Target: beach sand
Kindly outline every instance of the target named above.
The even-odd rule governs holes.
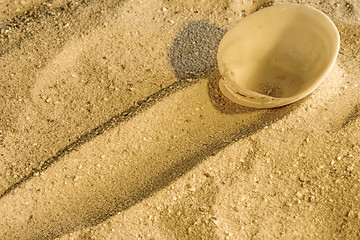
[[[360,2],[356,0],[338,1],[239,0],[209,1],[172,0],[124,1],[107,0],[89,1],[49,0],[3,0],[0,6],[0,239],[204,239],[360,239]],[[341,44],[337,62],[327,78],[313,94],[298,102],[284,107],[271,109],[255,109],[239,106],[226,99],[218,89],[219,74],[216,67],[217,46],[225,32],[238,21],[261,8],[289,2],[295,2],[312,6],[326,13],[334,22],[340,32]]]

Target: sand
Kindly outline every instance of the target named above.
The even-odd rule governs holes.
[[[360,47],[360,4],[357,0],[347,1],[252,1],[246,0],[210,1],[117,1],[113,0],[75,1],[3,0],[0,7],[0,239],[279,239],[360,239]],[[341,38],[340,52],[336,64],[327,78],[315,92],[303,100],[285,107],[272,109],[253,109],[239,106],[226,99],[218,90],[219,75],[216,66],[216,53],[218,44],[225,32],[238,21],[261,8],[288,2],[297,2],[315,7],[327,14],[338,27]]]

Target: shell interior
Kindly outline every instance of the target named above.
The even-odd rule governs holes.
[[[222,91],[230,100],[246,106],[261,108],[282,106],[298,100],[309,94],[319,85],[335,62],[339,48],[339,35],[335,26],[327,16],[314,8],[303,5],[293,4],[286,4],[263,9],[245,18],[228,31],[220,43],[218,50],[218,64],[220,72],[223,78],[220,82],[220,87]]]

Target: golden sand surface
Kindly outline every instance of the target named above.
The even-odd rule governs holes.
[[[112,239],[360,239],[360,2],[356,0],[277,0],[273,1],[257,0],[199,0],[124,0],[71,1],[67,0],[2,0],[0,6],[0,239],[56,239],[61,240]],[[238,21],[261,8],[291,2],[310,5],[326,13],[334,22],[340,32],[341,44],[337,62],[328,77],[313,94],[294,104],[274,109],[255,109],[239,106],[226,99],[218,89],[219,77],[216,60],[217,47],[224,33]]]

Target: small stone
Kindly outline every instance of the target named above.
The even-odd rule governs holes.
[[[324,188],[321,188],[320,193],[321,196],[324,196],[325,195],[325,191]]]
[[[50,97],[45,100],[46,103],[50,103],[52,99]]]
[[[217,220],[212,218],[213,219],[211,219],[213,223],[217,226],[218,226],[218,221]]]
[[[204,173],[205,176],[209,178],[210,176],[211,178],[211,174],[209,173]]]
[[[186,188],[188,188],[188,191],[192,192],[196,190],[194,187],[193,188],[191,184],[186,184]]]
[[[351,218],[355,217],[355,212],[352,210],[351,210],[347,213],[347,217]]]
[[[202,212],[206,212],[207,211],[206,207],[201,206],[200,208],[199,206],[199,210]]]
[[[296,195],[298,198],[302,198],[303,194],[299,192],[297,192]]]

